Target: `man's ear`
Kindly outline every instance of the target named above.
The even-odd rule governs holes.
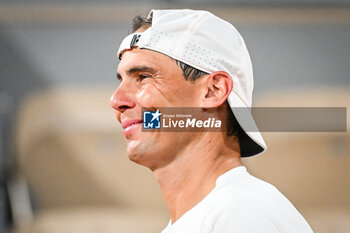
[[[212,108],[221,106],[226,100],[231,92],[233,87],[233,83],[232,79],[229,74],[223,71],[218,71],[208,75],[205,81],[205,86],[206,86],[204,99],[203,97],[202,100],[202,106],[208,108]]]

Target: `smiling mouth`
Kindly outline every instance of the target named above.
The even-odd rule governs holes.
[[[142,120],[126,120],[122,122],[123,132],[124,136],[129,137],[133,133],[134,129],[138,128],[143,122]]]
[[[133,126],[140,124],[144,121],[141,120],[126,120],[122,122],[122,126],[125,130],[126,129]]]

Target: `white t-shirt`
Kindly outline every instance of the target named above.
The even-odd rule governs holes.
[[[172,224],[171,220],[162,233],[312,233],[313,231],[303,217],[285,196],[278,191],[275,187],[270,184],[250,175],[244,166],[240,166],[232,169],[217,178],[215,188],[202,200],[198,204],[188,211],[180,218]]]

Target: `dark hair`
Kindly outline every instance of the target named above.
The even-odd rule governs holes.
[[[152,26],[152,15],[148,18],[143,17],[140,15],[136,15],[133,20],[133,27],[132,25],[133,32],[134,32],[141,28],[148,28]]]
[[[225,105],[227,109],[227,122],[229,122],[232,124],[227,124],[227,135],[230,136],[235,136],[242,137],[239,135],[246,135],[244,131],[239,124],[236,119],[226,99],[225,104]],[[175,59],[173,59],[175,62],[181,69],[183,73],[184,78],[188,81],[194,82],[198,79],[208,74],[208,73],[205,72],[195,68],[187,64],[182,62]],[[133,32],[137,31],[139,29],[146,29],[152,26],[152,15],[151,15],[147,18],[143,17],[140,15],[136,15],[133,20]]]

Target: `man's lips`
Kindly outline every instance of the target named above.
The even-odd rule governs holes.
[[[130,126],[134,124],[139,124],[143,122],[144,121],[137,119],[133,119],[135,120],[125,120],[121,122],[123,129],[125,129]]]

